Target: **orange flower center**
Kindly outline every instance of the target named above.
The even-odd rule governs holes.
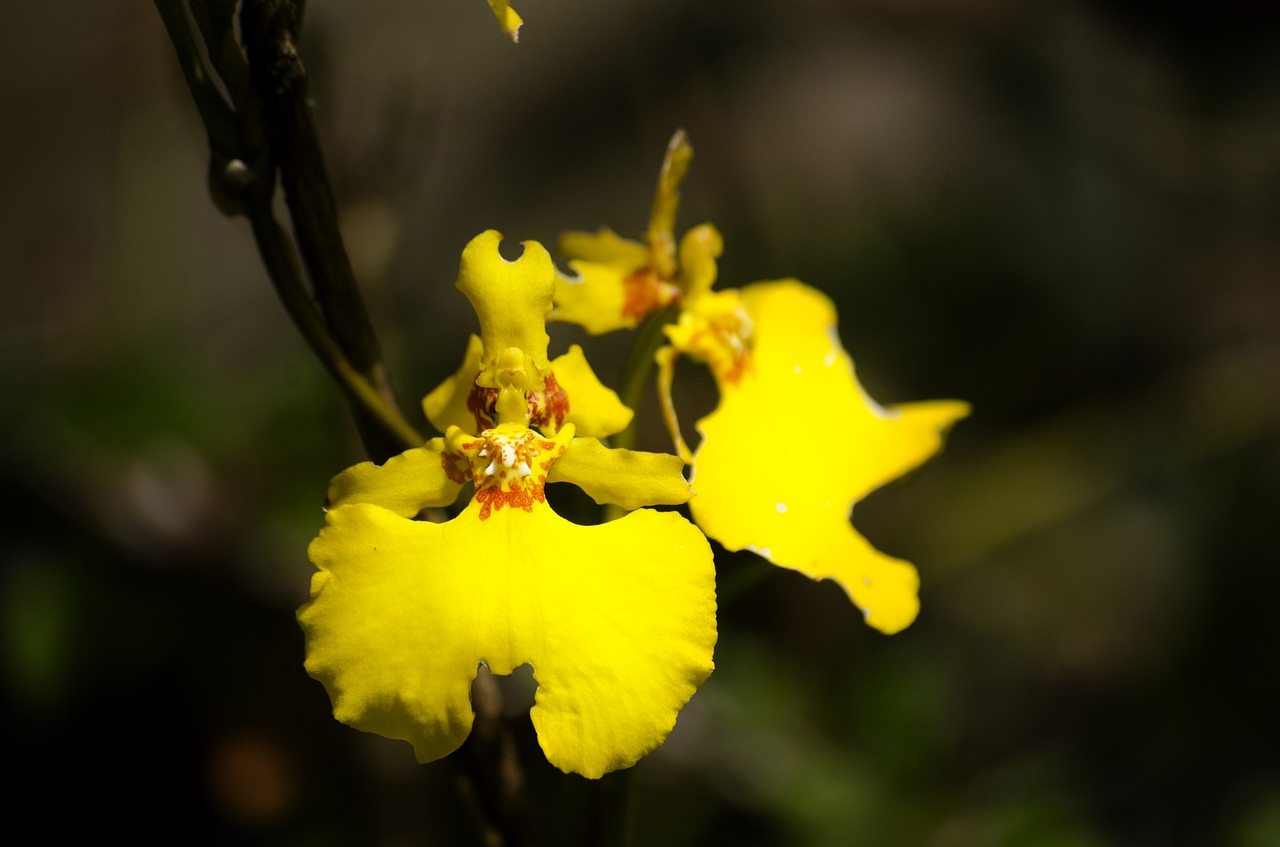
[[[461,463],[465,461],[470,480],[475,484],[475,500],[481,504],[480,519],[485,520],[496,510],[511,507],[530,512],[535,503],[545,503],[545,484],[550,465],[566,449],[553,440],[544,439],[528,428],[510,425],[485,430],[477,439],[458,444],[461,455],[445,454],[442,459],[446,473],[457,482],[462,474]]]

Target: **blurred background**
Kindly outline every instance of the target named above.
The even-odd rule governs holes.
[[[1231,0],[1184,12],[1117,0],[739,0],[524,0],[521,44],[508,44],[481,0],[311,0],[301,46],[350,248],[405,409],[456,368],[475,318],[452,286],[462,245],[485,228],[550,244],[566,228],[642,233],[662,152],[675,127],[688,129],[697,154],[685,192],[682,228],[710,219],[725,234],[722,286],[793,275],[830,293],[841,310],[841,335],[869,392],[883,403],[958,396],[975,407],[931,466],[859,504],[854,522],[878,547],[919,565],[923,610],[917,624],[891,639],[866,628],[838,588],[721,552],[718,669],[685,709],[669,742],[636,769],[637,845],[854,845],[1280,845],[1277,508],[1280,497],[1280,27],[1268,4]],[[294,610],[308,592],[307,543],[318,529],[328,477],[363,457],[345,406],[275,299],[243,220],[220,217],[205,190],[206,140],[153,5],[103,0],[90,4],[8,4],[0,60],[0,490],[3,501],[0,643],[11,825],[35,821],[49,837],[83,828],[187,844],[474,844],[449,761],[418,767],[409,747],[337,725],[322,687],[305,675]],[[527,728],[528,676],[509,697],[545,844],[586,842],[600,794],[618,790],[620,775],[592,784],[547,766]],[[761,411],[762,445],[786,422],[819,446],[836,426],[820,409]],[[586,341],[600,375],[616,378],[629,338]],[[642,445],[665,446],[651,397]],[[558,328],[552,352],[583,336]]]

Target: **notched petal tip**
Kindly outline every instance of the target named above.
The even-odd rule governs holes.
[[[490,229],[472,239],[463,250],[456,286],[469,300],[477,315],[487,369],[480,384],[495,386],[487,364],[509,348],[517,348],[529,357],[538,373],[545,371],[548,365],[546,352],[549,340],[545,330],[545,319],[551,308],[557,275],[549,253],[537,241],[524,241],[522,254],[516,260],[506,260],[499,252],[501,233]]]

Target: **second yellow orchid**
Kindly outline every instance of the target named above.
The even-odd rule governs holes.
[[[693,154],[686,137],[679,131],[668,146],[644,243],[622,239],[609,230],[565,235],[558,244],[577,277],[557,282],[555,318],[577,323],[594,333],[634,326],[654,309],[678,302],[680,310],[674,323],[664,328],[668,344],[657,352],[658,380],[665,416],[678,453],[692,468],[692,516],[705,532],[731,550],[751,550],[781,566],[840,584],[874,628],[890,634],[908,626],[918,613],[918,576],[913,565],[877,551],[849,524],[853,505],[873,490],[915,468],[939,450],[946,430],[970,411],[966,402],[947,400],[883,407],[871,400],[857,380],[852,362],[837,339],[835,307],[822,293],[795,280],[757,283],[738,289],[713,291],[722,239],[709,223],[693,228],[676,244],[673,231],[680,186]],[[691,452],[682,441],[671,390],[676,361],[682,354],[708,365],[721,396],[717,409],[696,423],[702,442]]]

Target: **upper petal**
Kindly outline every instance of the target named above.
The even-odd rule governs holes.
[[[500,233],[490,230],[477,236],[464,248],[456,287],[466,295],[478,317],[484,355],[483,370],[478,383],[490,388],[497,385],[492,372],[503,353],[510,348],[518,349],[529,358],[538,373],[546,372],[548,338],[545,328],[545,317],[551,309],[556,274],[549,253],[536,241],[525,241],[523,254],[516,261],[506,261],[499,252]]]
[[[480,661],[502,675],[529,661],[539,686],[531,718],[546,756],[557,767],[592,777],[629,765],[662,742],[674,724],[677,713],[711,671],[715,632],[714,575],[710,550],[699,532],[676,514],[643,510],[599,527],[581,527],[563,520],[543,503],[527,511],[503,508],[482,521],[475,502],[456,519],[441,525],[406,520],[374,505],[350,505],[331,510],[309,553],[320,572],[313,579],[312,598],[298,613],[307,637],[307,670],[327,686],[338,718],[358,728],[411,742],[420,761],[432,761],[459,747],[473,722],[468,695]]]
[[[693,150],[684,129],[677,129],[670,140],[661,166],[646,236],[657,272],[663,279],[673,279],[676,275],[675,223],[680,201],[680,188],[688,172],[693,156]]]

